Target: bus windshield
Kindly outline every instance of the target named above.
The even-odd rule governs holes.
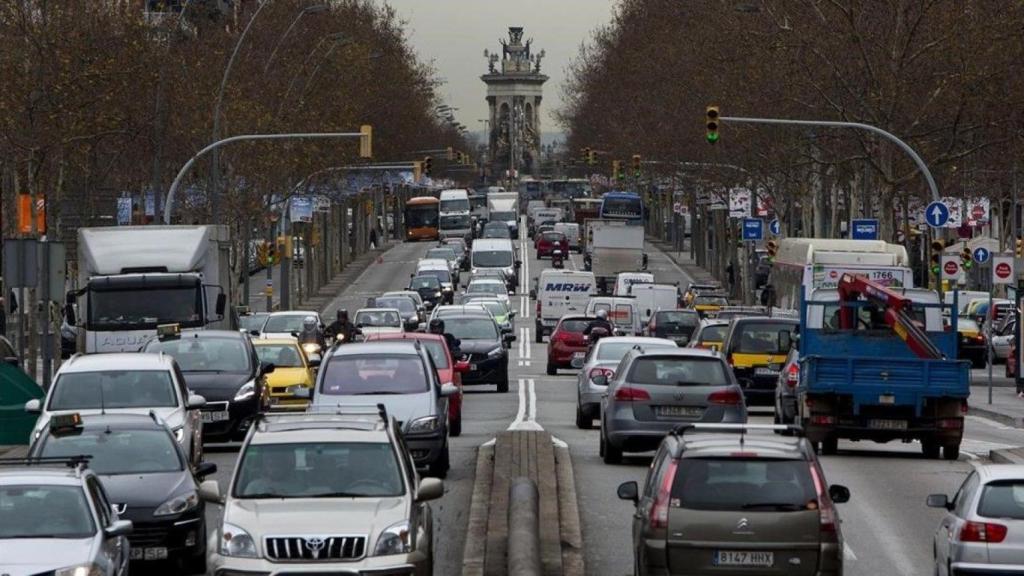
[[[437,204],[407,204],[405,210],[406,226],[410,228],[434,228],[438,227],[439,213]]]
[[[601,208],[601,218],[627,219],[639,219],[643,217],[643,208],[642,201],[639,196],[610,196],[604,198]]]

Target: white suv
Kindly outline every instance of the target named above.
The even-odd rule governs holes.
[[[394,419],[388,417],[382,406],[347,406],[305,413],[263,414],[251,430],[242,448],[229,491],[222,496],[216,480],[204,481],[200,488],[201,498],[224,505],[222,525],[211,535],[208,564],[212,574],[326,573],[431,575],[433,567],[432,512],[427,502],[443,495],[443,482],[434,478],[420,479]]]
[[[207,403],[204,397],[189,392],[177,363],[171,356],[161,353],[111,353],[74,356],[61,365],[45,398],[29,400],[25,405],[25,412],[40,415],[35,425],[30,442],[40,435],[54,415],[76,413],[85,416],[102,413],[155,414],[167,424],[182,447],[191,463],[198,464],[201,458],[202,436],[202,423],[200,409]]]

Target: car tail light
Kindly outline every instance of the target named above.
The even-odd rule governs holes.
[[[536,315],[539,319],[541,316],[542,306],[541,301],[538,297],[536,304]]]
[[[593,380],[597,376],[605,376],[609,381],[614,377],[615,371],[611,369],[605,368],[596,367],[596,368],[591,369],[588,375],[588,379]]]
[[[675,477],[677,469],[677,462],[674,460],[669,463],[657,492],[650,512],[649,523],[650,528],[655,529],[666,529],[668,524],[668,516],[671,490]]]
[[[799,381],[799,367],[794,363],[789,365],[786,376],[786,383],[789,388],[794,388],[798,385]]]
[[[833,416],[825,415],[812,415],[810,419],[811,424],[823,426],[830,426],[835,424],[835,419]]]
[[[937,420],[936,425],[938,429],[942,429],[951,430],[949,429],[957,430],[962,429],[963,425],[963,420],[960,418],[945,418]]]
[[[967,400],[966,399],[961,401],[961,414],[967,414],[969,411],[969,405]]]
[[[823,542],[838,542],[837,526],[838,520],[834,505],[828,495],[825,482],[817,466],[812,462],[809,466],[816,493],[820,521],[819,530]]]
[[[732,354],[727,355],[727,363],[731,366],[729,367],[734,367],[735,365],[734,358]]]
[[[614,395],[615,400],[618,401],[628,402],[646,400],[650,400],[650,396],[647,390],[625,386],[617,389]]]
[[[742,403],[742,396],[738,390],[731,389],[711,393],[707,399],[709,403],[719,405],[738,405]]]
[[[1002,542],[1005,538],[1007,533],[1007,527],[1003,524],[975,522],[969,521],[964,524],[960,531],[959,538],[960,542],[981,542],[993,544]]]

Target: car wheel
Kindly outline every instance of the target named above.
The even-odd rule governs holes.
[[[553,363],[549,361],[547,364],[546,368],[546,372],[548,376],[553,376],[557,375],[557,368]]]
[[[944,460],[950,461],[954,461],[958,459],[960,451],[960,447],[959,443],[954,445],[949,445],[943,446],[942,451],[942,456]]]
[[[201,575],[205,575],[207,570],[207,548],[206,544],[207,540],[207,533],[204,525],[201,536],[201,550],[195,555],[190,557],[182,558],[180,562],[180,568],[183,574]]]
[[[535,343],[539,343],[537,344],[543,343],[543,330],[540,326],[536,326],[535,329]]]
[[[460,437],[462,430],[462,424],[461,415],[449,424],[449,435],[452,437]]]
[[[603,444],[604,448],[603,455],[603,461],[607,464],[619,464],[622,462],[623,454],[622,450],[612,445],[608,442],[604,440]]]
[[[576,424],[577,428],[582,429],[591,429],[593,425],[593,420],[585,415],[579,405],[577,405],[576,412]]]
[[[921,439],[921,445],[922,453],[926,459],[938,459],[940,455],[940,446],[933,440],[929,440]]]
[[[443,479],[446,477],[450,466],[450,459],[449,448],[446,444],[437,460],[428,466],[428,475],[436,478]]]
[[[833,455],[837,454],[838,448],[838,438],[834,436],[829,436],[822,441],[821,446],[821,455]]]
[[[508,393],[509,388],[507,373],[503,380],[502,380],[497,383],[497,391],[500,393]]]

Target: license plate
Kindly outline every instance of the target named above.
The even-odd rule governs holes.
[[[885,405],[895,405],[895,399],[894,395],[888,394],[884,394],[879,396],[879,403]]]
[[[226,411],[215,411],[201,412],[202,420],[205,423],[211,423],[225,421],[229,420],[229,412],[225,410]]]
[[[167,547],[158,547],[136,548],[132,547],[130,551],[130,560],[144,560],[148,561],[159,560],[166,560],[168,557]]]
[[[584,359],[585,357],[585,353],[581,352],[577,352],[573,353],[572,358],[573,360],[578,359]]]
[[[869,428],[885,430],[906,430],[908,426],[907,421],[903,420],[881,419],[871,419],[869,422]]]
[[[659,417],[677,418],[682,417],[699,417],[703,415],[703,408],[698,407],[680,406],[655,406],[655,415]]]
[[[770,368],[763,367],[759,367],[755,369],[755,376],[779,376],[779,370]]]
[[[738,566],[761,567],[772,567],[774,564],[774,557],[773,552],[749,551],[733,551],[719,550],[714,553],[713,564],[717,566]]]

